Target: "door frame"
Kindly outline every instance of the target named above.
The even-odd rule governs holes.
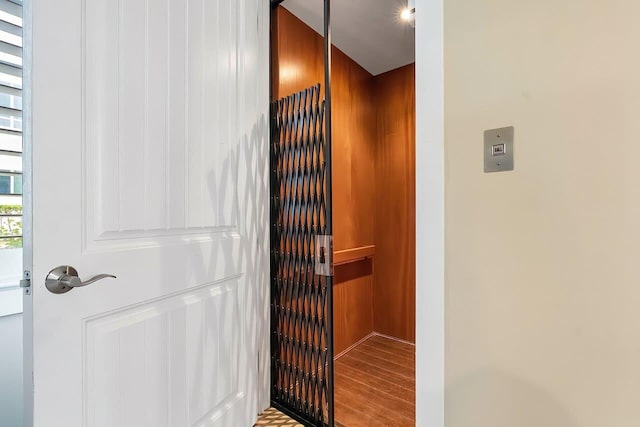
[[[444,0],[415,0],[416,10],[415,58],[416,68],[416,116],[421,119],[416,121],[416,232],[416,262],[416,288],[416,403],[416,426],[444,427],[445,399],[445,182],[444,83]],[[268,0],[269,6],[276,0]],[[268,389],[269,383],[262,387]]]
[[[32,0],[23,0],[23,76],[22,81],[23,93],[23,179],[23,271],[33,272],[33,237],[32,226],[33,222],[32,185],[33,168],[32,155],[32,54]],[[29,288],[23,289],[23,425],[27,427],[33,426],[34,414],[33,352],[33,302],[31,284]]]
[[[416,186],[416,262],[416,298],[416,403],[416,426],[444,427],[445,397],[445,156],[444,115],[444,0],[415,0],[416,28],[415,40],[416,62],[416,116],[420,118],[416,123]]]
[[[444,427],[445,397],[445,184],[444,83],[444,0],[416,0],[416,116],[416,178],[416,220],[416,262],[416,293],[416,403],[416,426]]]
[[[431,427],[444,427],[445,385],[445,304],[445,249],[444,84],[444,43],[443,0],[416,0],[416,115],[421,119],[416,121],[416,184],[416,227],[416,259],[422,261],[416,263],[416,399],[421,403],[416,406],[416,425],[427,425]],[[32,173],[31,150],[31,48],[32,44],[31,9],[31,0],[25,0],[23,7],[24,31],[23,64],[24,132],[23,136],[24,186],[24,270],[31,270],[32,263],[31,210],[31,181]],[[33,409],[32,356],[33,344],[31,340],[32,310],[31,297],[25,296],[24,302],[24,422],[26,426],[32,425]],[[268,382],[262,387],[268,391],[270,375],[264,375],[262,379]]]

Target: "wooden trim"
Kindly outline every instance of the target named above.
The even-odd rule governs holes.
[[[380,337],[399,342],[405,344],[415,347],[415,343],[399,338],[384,334],[378,333],[379,332],[374,332],[370,334],[370,337],[375,336],[376,336]]]
[[[355,262],[369,258],[374,258],[376,248],[375,245],[370,245],[344,250],[334,251],[334,266],[336,266]]]
[[[379,337],[391,340],[405,344],[415,347],[415,343],[395,337],[379,333],[374,331],[364,337],[348,347],[335,356],[334,355],[334,360],[336,360],[343,356],[364,342],[368,340],[373,337]]]
[[[334,360],[336,360],[355,348],[364,342],[373,337],[379,335],[378,333],[372,332],[356,342],[338,354],[334,357]]]

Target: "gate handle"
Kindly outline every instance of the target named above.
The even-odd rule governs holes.
[[[116,278],[116,276],[108,274],[99,274],[83,282],[79,277],[77,270],[71,266],[59,266],[50,271],[47,276],[45,282],[46,288],[51,292],[57,294],[63,294],[70,291],[74,288],[86,286],[105,278]]]

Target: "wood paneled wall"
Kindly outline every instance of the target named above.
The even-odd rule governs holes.
[[[374,329],[378,332],[415,343],[415,65],[411,64],[375,77],[377,139],[375,169],[376,196],[375,213],[376,256],[374,286]]]
[[[333,153],[333,186],[335,250],[341,250],[374,244],[374,220],[373,216],[375,189],[373,185],[376,138],[376,111],[373,76],[334,46],[333,51],[332,85]],[[300,20],[282,7],[276,9],[276,43],[274,67],[274,97],[278,98],[294,93],[319,82],[324,86],[323,38]]]
[[[396,169],[398,162],[384,162],[384,152],[376,148],[381,143],[391,152],[391,142],[379,137],[379,132],[399,132],[403,125],[396,125],[396,118],[386,108],[381,112],[383,101],[378,100],[377,87],[382,89],[385,97],[391,97],[392,88],[385,89],[386,79],[373,76],[334,46],[332,76],[333,92],[333,196],[334,246],[337,251],[375,245],[382,235],[396,234],[398,227],[395,223],[386,230],[381,227],[390,222],[389,213],[404,215],[409,206],[406,202],[406,184],[399,183],[399,195],[380,179],[376,170],[379,163],[386,178],[396,180],[410,176]],[[401,275],[388,279],[396,261],[398,253],[389,253],[398,247],[383,236],[383,256],[376,254],[375,258],[335,267],[334,300],[334,332],[335,354],[339,353],[370,333],[380,324],[379,332],[413,341],[413,329],[408,331],[406,325],[414,322],[413,307],[409,304],[407,287],[413,287],[414,280],[408,281],[409,265],[405,262]],[[324,86],[323,38],[283,7],[278,7],[273,14],[273,96],[279,98],[296,92],[319,82]],[[400,295],[389,296],[387,307],[375,304],[374,299],[381,303],[387,294],[395,291]],[[375,288],[388,288],[374,291],[374,268],[376,277],[381,268],[386,282],[375,280]],[[402,208],[379,209],[379,204],[394,204],[400,201]],[[383,315],[403,318],[386,321],[378,318]],[[403,104],[401,99],[389,98],[386,102]],[[400,153],[391,153],[397,161],[409,160],[399,158]],[[380,117],[384,120],[385,126],[375,125]],[[395,222],[406,222],[403,216],[397,216]],[[403,151],[412,141],[402,141]],[[399,250],[406,250],[410,245],[407,241]],[[408,256],[413,260],[413,253],[403,252]],[[409,229],[400,232],[404,238]],[[377,188],[381,185],[385,188],[382,192]],[[383,215],[379,221],[377,215]]]
[[[272,38],[274,45],[272,52],[272,84],[273,98],[278,99],[319,83],[324,87],[323,38],[287,10],[280,6],[272,12]]]
[[[332,85],[333,151],[333,196],[334,250],[345,250],[374,244],[374,170],[376,137],[375,120],[375,103],[373,95],[373,76],[339,50],[333,47]],[[275,42],[273,76],[273,94],[277,99],[320,82],[324,88],[324,69],[323,38],[283,7],[279,7],[274,13],[275,24],[273,38]],[[334,285],[334,336],[335,354],[339,353],[373,331],[373,263],[369,260],[336,266]]]

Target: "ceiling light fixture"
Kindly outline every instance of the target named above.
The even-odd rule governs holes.
[[[407,0],[406,7],[400,11],[400,19],[405,22],[409,23],[413,27],[415,27],[415,0]]]
[[[412,20],[413,20],[415,12],[415,8],[407,8],[409,7],[405,8],[401,11],[401,18],[405,21],[409,22]]]

